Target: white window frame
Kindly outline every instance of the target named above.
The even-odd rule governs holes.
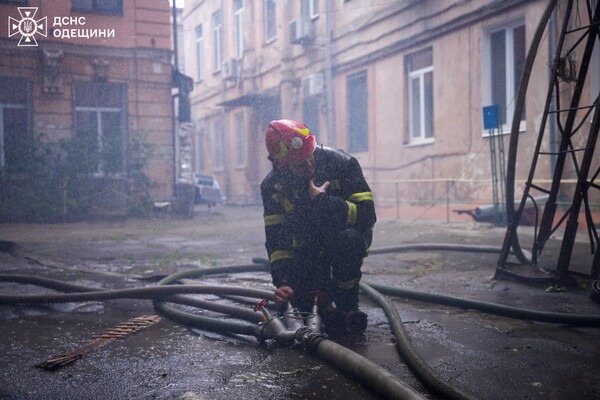
[[[213,28],[213,67],[215,73],[220,72],[222,68],[222,63],[223,59],[222,54],[222,14],[221,10],[216,11],[212,16]]]
[[[242,59],[244,50],[243,19],[244,9],[244,5],[243,0],[233,0],[234,4],[234,19],[236,40],[236,55],[238,60]],[[235,8],[235,7],[239,5],[239,8]]]
[[[515,60],[514,53],[514,29],[521,26],[526,29],[525,19],[521,18],[499,26],[488,29],[483,40],[484,48],[482,52],[484,56],[482,77],[483,101],[482,108],[486,106],[492,105],[492,86],[491,88],[492,72],[492,35],[499,32],[504,32],[505,36],[505,51],[506,73],[505,71],[506,110],[500,110],[503,114],[505,120],[502,125],[501,129],[503,134],[510,134],[515,107],[516,99],[518,94],[515,88],[515,80],[520,78],[515,76],[514,69]],[[519,131],[523,133],[526,129],[526,118],[520,121]],[[489,136],[489,132],[483,129],[482,136],[486,137]]]
[[[109,107],[101,107],[79,106],[75,106],[75,113],[80,112],[87,112],[94,113],[96,118],[97,124],[97,130],[96,135],[98,147],[98,151],[102,153],[104,145],[102,144],[105,142],[104,133],[104,127],[102,121],[102,115],[106,113],[118,114],[120,117],[123,111],[121,108]],[[93,176],[101,177],[105,176],[105,167],[102,159],[98,164],[96,172],[92,173]],[[115,176],[123,176],[123,170],[118,172],[114,173]]]
[[[201,24],[195,27],[195,36],[196,58],[196,76],[198,81],[200,82],[204,80],[204,44],[203,29],[203,25]]]
[[[264,33],[265,43],[269,43],[274,41],[277,36],[276,11],[276,0],[264,0]],[[269,36],[271,24],[273,25],[273,36]],[[272,16],[269,15],[269,10],[272,10],[273,14]],[[268,18],[272,17],[272,19]]]
[[[428,114],[426,108],[425,83],[425,78],[427,74],[431,74],[433,76],[434,71],[433,62],[432,65],[414,70],[408,70],[408,80],[407,84],[408,102],[408,144],[411,145],[416,145],[433,143],[435,140],[435,131],[431,132],[431,137],[426,137],[426,118]],[[419,89],[419,104],[415,105],[413,101],[413,81],[417,81]],[[418,107],[419,125],[419,132],[414,132],[415,121],[414,120],[414,106]],[[433,110],[431,110],[431,115],[433,115]],[[433,51],[431,48],[429,51]]]
[[[302,0],[302,15],[309,17],[312,20],[316,19],[319,17],[319,13],[318,0]]]

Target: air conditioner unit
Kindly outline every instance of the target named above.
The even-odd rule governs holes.
[[[308,97],[318,95],[323,93],[324,89],[324,77],[322,72],[318,73],[312,74],[303,78],[301,82],[302,84],[303,96]]]
[[[313,43],[315,36],[315,27],[311,19],[306,17],[300,17],[295,19],[290,22],[290,43],[295,44],[307,45]]]
[[[235,81],[238,77],[239,73],[239,64],[238,60],[234,58],[230,58],[223,61],[222,68],[222,74],[223,80]]]

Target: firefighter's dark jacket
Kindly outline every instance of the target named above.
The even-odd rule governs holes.
[[[328,180],[331,184],[328,190],[312,199],[308,196],[308,181],[297,177],[286,169],[279,171],[274,168],[261,183],[261,193],[263,202],[266,239],[266,247],[271,265],[273,283],[277,288],[287,281],[286,275],[291,272],[290,268],[294,268],[294,253],[313,246],[319,246],[322,242],[323,235],[331,234],[349,228],[353,228],[367,232],[373,229],[376,219],[372,192],[363,175],[361,167],[355,158],[342,151],[320,146],[314,150],[315,166],[315,183],[319,186]]]

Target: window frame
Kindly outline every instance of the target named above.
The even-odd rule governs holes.
[[[94,82],[86,81],[75,81],[73,84],[73,123],[74,129],[73,136],[78,135],[81,128],[79,120],[78,113],[95,113],[96,123],[96,134],[98,149],[101,158],[95,170],[89,172],[91,176],[97,177],[114,176],[123,176],[127,169],[126,165],[127,139],[128,135],[126,117],[127,119],[127,84],[119,83]],[[121,134],[119,147],[121,160],[120,169],[113,171],[108,171],[104,164],[102,157],[104,136],[109,132],[103,129],[103,116],[109,114],[118,114],[119,128]],[[118,89],[118,106],[112,105],[87,105],[79,103],[78,92],[78,85],[110,85]]]
[[[302,0],[301,7],[301,12],[302,16],[306,17],[311,20],[314,20],[318,18],[320,14],[319,13],[319,7],[318,0]]]
[[[408,124],[406,145],[416,145],[429,144],[435,142],[434,109],[433,99],[434,83],[434,73],[433,50],[431,47],[417,52],[407,55],[405,60],[407,85],[407,118]],[[424,55],[430,59],[426,66],[420,66],[413,69],[412,62],[419,57]],[[415,111],[414,81],[418,84],[418,97],[419,103]],[[418,116],[418,127],[419,132],[415,132],[415,112]],[[427,77],[431,76],[431,81],[429,86],[427,86]],[[428,89],[432,92],[428,94]],[[427,121],[430,121],[429,126]]]
[[[352,153],[367,152],[369,149],[368,120],[369,114],[368,103],[368,75],[367,70],[362,70],[347,76],[346,83],[347,91],[346,95],[347,119],[348,145],[348,152]],[[353,84],[360,81],[364,81],[356,91],[351,90]],[[360,108],[358,109],[354,108],[357,104]]]
[[[28,113],[28,106],[25,104],[20,104],[0,103],[0,171],[6,168],[11,166],[6,164],[8,159],[6,149],[6,133],[4,123],[5,110],[24,110],[27,115]],[[28,120],[25,124],[28,125]]]
[[[222,30],[223,26],[222,19],[222,14],[221,10],[217,10],[212,16],[213,32],[213,65],[214,73],[218,73],[222,70],[223,54],[222,49],[223,51],[222,43],[223,45]]]
[[[25,128],[24,137],[25,135],[24,143],[32,143],[31,122],[32,122],[31,111],[32,107],[31,90],[32,84],[30,79],[26,78],[20,78],[4,76],[0,76],[0,78],[9,80],[17,86],[14,88],[22,97],[15,99],[8,98],[6,94],[11,92],[9,91],[2,94],[0,101],[0,170],[10,169],[13,167],[7,164],[7,145],[6,141],[8,133],[4,124],[5,120],[5,110],[23,110],[26,118],[24,124]],[[21,83],[16,83],[17,80],[22,81]]]
[[[196,61],[196,77],[198,82],[202,82],[204,79],[204,44],[203,25],[201,24],[196,26],[194,30],[195,34],[195,39]]]
[[[497,80],[492,76],[494,63],[492,59],[493,55],[492,44],[492,36],[500,32],[504,32],[504,57],[505,67],[504,80],[505,104],[498,104],[501,114],[502,121],[501,130],[501,134],[509,134],[511,130],[512,121],[518,88],[516,86],[516,80],[520,79],[520,75],[515,72],[515,65],[516,59],[515,55],[514,36],[515,29],[523,27],[523,40],[522,47],[524,51],[522,62],[526,56],[527,31],[524,17],[508,21],[504,23],[495,25],[485,31],[483,43],[484,47],[483,51],[484,59],[483,63],[482,86],[483,92],[482,97],[483,101],[482,108],[494,104],[492,83]],[[520,132],[526,131],[526,111],[524,108],[519,127]],[[489,132],[482,129],[482,136],[485,137],[489,136]]]
[[[264,13],[264,37],[265,43],[270,43],[276,40],[277,36],[276,11],[276,0],[264,0],[263,15]],[[270,35],[272,32],[272,36]]]
[[[236,38],[236,57],[239,61],[242,59],[244,51],[243,19],[244,15],[244,4],[243,0],[233,0],[234,4],[234,30]]]
[[[71,11],[76,12],[81,12],[98,14],[107,15],[123,15],[123,0],[116,0],[116,3],[114,7],[110,9],[98,9],[99,4],[106,4],[104,0],[79,0],[79,4],[75,4],[78,0],[71,0]],[[89,4],[82,4],[87,3]]]

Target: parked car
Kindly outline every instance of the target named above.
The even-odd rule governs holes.
[[[223,203],[224,198],[221,192],[220,186],[215,176],[207,175],[202,175],[196,174],[194,178],[194,204],[206,204],[210,207]]]

